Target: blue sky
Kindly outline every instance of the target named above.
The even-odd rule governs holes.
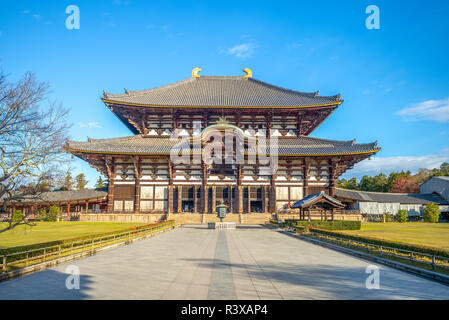
[[[401,169],[416,170],[421,167],[433,168],[449,158],[449,1],[443,1],[250,1],[139,1],[135,0],[97,1],[10,1],[0,0],[0,57],[3,70],[11,75],[11,80],[18,79],[25,71],[34,71],[40,80],[48,81],[52,88],[51,97],[70,109],[73,126],[69,136],[74,140],[117,137],[131,134],[104,105],[99,99],[103,91],[120,94],[124,89],[139,90],[164,85],[190,77],[193,67],[201,67],[205,75],[240,75],[246,66],[252,69],[253,77],[277,85],[303,91],[319,91],[323,95],[332,95],[340,92],[345,102],[311,135],[316,137],[363,142],[378,141],[382,149],[376,156],[359,164],[343,177],[359,176]],[[67,6],[74,4],[80,8],[80,30],[68,30],[65,25]],[[365,27],[367,5],[377,5],[380,11],[380,30],[370,30]],[[80,159],[72,164],[75,171],[86,173],[91,187],[99,174]]]

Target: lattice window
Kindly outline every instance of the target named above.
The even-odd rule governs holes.
[[[128,201],[124,201],[124,210],[127,211],[133,211],[134,209],[134,201],[130,200],[126,200]]]
[[[151,211],[153,208],[153,201],[142,200],[141,202],[140,200],[140,211],[145,212]]]
[[[289,192],[289,188],[287,187],[276,187],[276,199],[279,200],[288,200]]]
[[[114,203],[114,211],[120,212],[123,211],[123,201],[119,200],[120,201],[115,200]]]
[[[141,186],[141,199],[153,199],[153,186]]]
[[[122,200],[129,199],[134,199],[134,193],[135,189],[134,185],[116,185],[114,188],[114,195],[117,200],[122,199]]]
[[[168,199],[168,188],[166,187],[162,187],[158,186],[156,187],[155,188],[155,199]]]

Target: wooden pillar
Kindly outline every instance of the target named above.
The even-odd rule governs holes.
[[[196,194],[197,196],[197,188],[196,186],[192,186],[193,190],[193,211],[194,213],[197,212],[196,205],[197,207],[198,200]]]
[[[243,186],[239,185],[237,188],[238,194],[238,213],[243,213]]]
[[[107,170],[108,178],[108,199],[107,212],[114,212],[114,180],[115,176],[114,169],[115,171],[114,164],[114,160],[113,158],[109,156],[105,156],[104,163],[105,161],[105,166]]]
[[[68,202],[67,207],[67,214],[69,218],[70,216],[70,202]]]
[[[233,212],[232,195],[233,188],[234,187],[230,186],[228,188],[228,199],[229,213],[232,213]]]
[[[216,211],[216,186],[212,186],[212,213],[215,213]]]
[[[268,213],[269,211],[269,190],[268,186],[264,186],[263,189],[264,190],[263,195],[263,211],[264,213]]]
[[[203,186],[203,195],[204,193],[203,200],[204,200],[203,207],[203,211],[204,213],[208,213],[208,193],[209,193],[208,191],[209,187],[207,186]]]
[[[141,191],[140,178],[136,178],[135,183],[135,192],[134,207],[134,211],[137,213],[141,212],[140,211],[140,201]]]
[[[133,159],[134,175],[135,187],[134,208],[134,212],[139,213],[140,211],[140,207],[141,187],[141,177],[142,177],[140,169],[140,157],[138,156],[134,156]]]
[[[337,162],[333,157],[330,161],[330,166],[329,175],[328,180],[329,178],[328,185],[329,191],[329,195],[333,196],[335,195],[336,177],[335,172],[336,174],[337,166]]]
[[[88,208],[89,202],[90,201],[86,200],[85,207],[85,212],[88,213]]]
[[[270,213],[275,213],[276,211],[276,189],[275,182],[276,176],[274,175],[271,176],[270,185]]]
[[[201,196],[201,200],[202,212],[204,213],[208,213],[208,188],[207,183],[208,177],[208,173],[207,171],[208,167],[206,163],[202,162],[202,181]],[[207,122],[207,120],[204,121]]]
[[[308,181],[309,179],[309,164],[307,159],[304,160],[304,164],[303,179],[304,177],[303,184],[303,197],[305,197],[308,195],[309,195]]]
[[[107,208],[107,212],[110,213],[114,212],[114,182],[113,178],[109,178],[108,187],[108,195],[107,200],[108,198]]]
[[[248,194],[247,203],[248,213],[251,213],[251,196],[250,194],[251,188],[249,185],[247,188],[248,192],[246,193]]]
[[[180,213],[182,212],[182,186],[178,186],[177,188],[178,192],[178,199],[177,212]]]
[[[169,185],[168,188],[168,213],[173,213],[174,209],[174,189],[173,185]]]

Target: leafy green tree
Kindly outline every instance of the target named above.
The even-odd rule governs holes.
[[[12,224],[14,224],[18,223],[24,219],[25,217],[25,216],[21,210],[17,209],[13,211],[11,219]]]
[[[103,188],[105,186],[104,181],[102,178],[102,176],[100,175],[96,183],[95,188],[98,189]]]
[[[358,189],[358,184],[356,178],[352,178],[348,180],[348,189]]]
[[[372,180],[372,184],[369,191],[380,192],[386,192],[387,185],[388,179],[386,175],[382,173],[380,173],[380,174],[373,177]]]
[[[443,176],[449,176],[449,163],[447,162],[445,162],[441,164],[440,168],[440,172],[441,172]]]
[[[60,220],[61,216],[60,208],[57,206],[51,206],[48,211],[46,221],[52,222]]]
[[[41,209],[36,212],[35,216],[37,220],[46,221],[47,214],[47,210],[45,209]]]
[[[65,177],[63,185],[61,189],[62,190],[72,190],[75,182],[74,181],[72,177],[71,172],[68,170]]]
[[[405,171],[393,172],[388,175],[388,177],[382,172],[375,176],[363,176],[358,184],[356,178],[352,178],[348,180],[343,178],[338,180],[338,187],[346,189],[379,192],[401,192],[414,193],[419,192],[419,185],[425,182],[435,176],[449,176],[449,163],[444,161],[439,168],[430,169],[423,168],[419,169],[418,173],[413,176],[409,170]]]
[[[76,181],[76,189],[80,190],[84,190],[88,182],[86,179],[84,174],[82,173],[81,173],[77,175],[75,179]]]
[[[341,188],[349,189],[345,187],[348,185],[346,184],[348,183],[346,179],[342,178],[340,179],[338,179],[337,181],[337,185],[340,189]]]
[[[425,222],[428,222],[435,223],[439,221],[440,211],[439,206],[433,203],[430,203],[426,205],[423,211],[423,218]]]
[[[425,182],[430,178],[432,174],[432,170],[431,170],[424,168],[420,168],[417,174],[415,176],[414,174],[415,181],[419,184],[421,184]]]
[[[49,222],[54,222],[59,220],[60,216],[60,211],[59,207],[55,206],[51,206],[48,210],[42,209],[37,212],[36,217],[39,220]]]
[[[401,222],[406,222],[408,218],[408,214],[407,210],[402,209],[401,211],[400,209],[396,215],[396,219],[397,221],[403,223]]]
[[[373,191],[374,187],[374,181],[373,177],[367,176],[363,176],[359,184],[359,189],[362,191]]]

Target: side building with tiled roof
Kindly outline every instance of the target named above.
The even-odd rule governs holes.
[[[109,139],[89,139],[85,142],[68,141],[65,147],[67,151],[88,162],[108,179],[108,212],[181,213],[214,213],[217,204],[224,202],[232,213],[274,213],[308,195],[323,191],[333,196],[337,178],[356,163],[370,157],[381,149],[376,143],[358,143],[354,140],[342,141],[309,137],[310,133],[328,117],[343,101],[339,95],[322,96],[317,92],[307,93],[283,88],[252,78],[252,71],[245,69],[245,76],[200,76],[195,68],[191,78],[158,88],[139,91],[127,91],[123,94],[104,93],[102,101],[135,135]]]
[[[48,191],[36,193],[35,195],[29,195],[24,198],[20,198],[20,201],[13,200],[8,202],[7,210],[8,214],[5,216],[0,216],[0,220],[8,217],[6,216],[19,209],[31,219],[34,218],[34,212],[43,209],[47,210],[51,206],[56,206],[60,209],[62,216],[69,217],[77,216],[81,213],[96,213],[105,212],[107,209],[107,189],[104,188],[100,189],[88,189],[78,190],[56,191]],[[0,206],[2,203],[2,198],[0,198]]]
[[[412,219],[421,219],[425,205],[432,203],[437,204],[439,207],[444,219],[447,219],[449,211],[449,201],[448,201],[436,193],[429,192],[416,194],[410,193],[397,193],[371,192],[338,188],[335,188],[335,197],[345,203],[348,209],[359,210],[363,214],[369,216],[381,216],[387,212],[395,215],[400,210],[407,210],[408,216]]]

